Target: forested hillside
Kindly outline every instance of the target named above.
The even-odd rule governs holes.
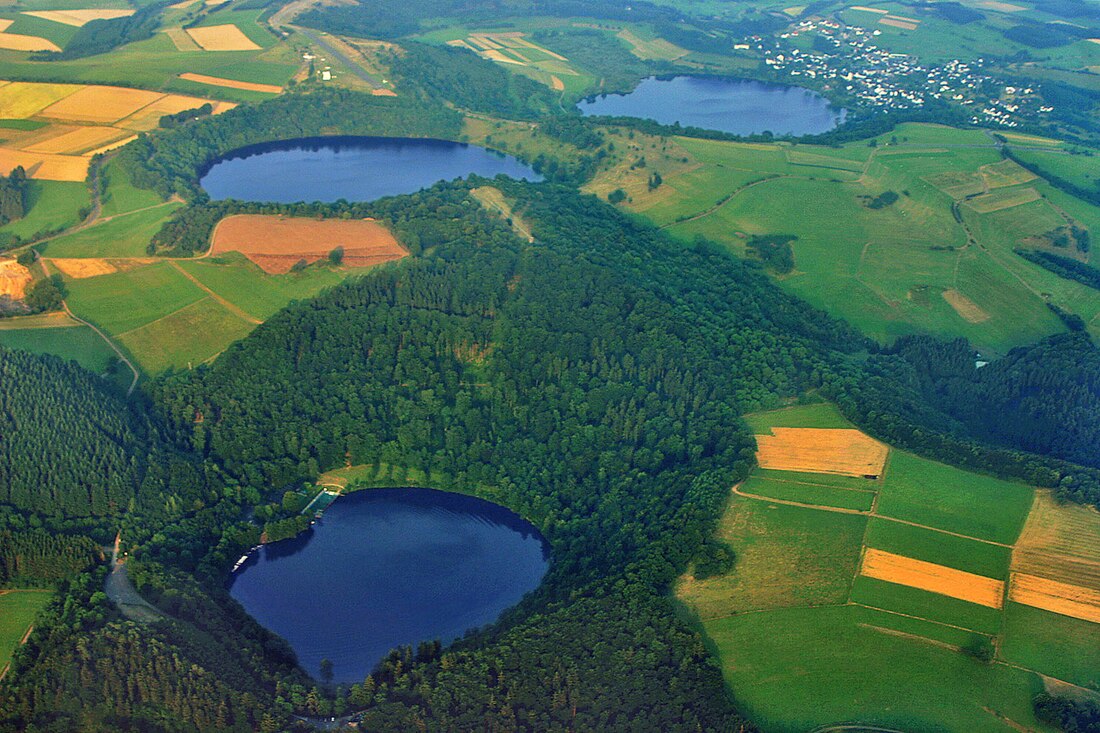
[[[20,510],[60,517],[107,517],[128,511],[166,518],[207,495],[204,474],[196,461],[176,451],[160,436],[140,405],[131,404],[102,380],[68,361],[0,348],[0,502]]]

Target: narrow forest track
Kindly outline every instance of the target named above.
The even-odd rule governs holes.
[[[143,598],[136,590],[126,574],[125,558],[119,559],[121,536],[119,532],[112,548],[110,571],[104,583],[104,591],[109,598],[127,619],[143,623],[160,619],[167,616]]]

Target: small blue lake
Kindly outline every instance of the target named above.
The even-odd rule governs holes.
[[[777,135],[798,135],[823,133],[833,129],[845,120],[846,110],[832,106],[827,99],[809,89],[745,80],[714,77],[678,76],[671,78],[646,77],[631,93],[603,95],[579,102],[578,107],[584,115],[624,116],[651,119],[663,124],[678,124],[743,135],[750,135],[769,131]]]
[[[302,668],[318,678],[321,660],[331,660],[336,682],[361,682],[392,647],[439,639],[448,643],[468,630],[489,624],[539,585],[549,566],[549,546],[535,527],[507,509],[476,498],[434,490],[402,488],[359,491],[337,499],[313,528],[297,537],[267,545],[255,552],[230,581],[230,593],[262,625],[286,639],[297,654]]]
[[[502,174],[518,179],[543,180],[531,168],[513,157],[473,145],[433,139],[362,137],[323,137],[260,144],[233,151],[209,166],[199,183],[214,200],[233,198],[244,201],[287,203],[300,202],[371,201],[385,196],[415,193],[440,181],[448,181],[474,174],[489,178]]]

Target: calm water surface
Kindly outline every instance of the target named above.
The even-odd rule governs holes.
[[[443,180],[448,181],[475,173],[488,178],[503,174],[519,179],[542,180],[538,174],[515,158],[473,145],[430,139],[358,137],[330,137],[286,141],[250,146],[233,152],[213,164],[201,178],[201,185],[214,200],[233,198],[246,201],[289,203],[301,201],[369,201],[386,196],[413,193]]]
[[[613,94],[582,101],[578,106],[584,115],[628,116],[652,119],[663,124],[679,123],[683,126],[691,126],[743,135],[747,135],[769,131],[778,135],[797,135],[822,133],[834,128],[844,120],[847,110],[834,107],[823,97],[807,89],[753,81],[708,77],[680,76],[670,79],[646,78],[629,94]]]
[[[507,509],[475,498],[427,489],[382,489],[357,492],[338,499],[311,530],[295,538],[261,547],[230,580],[230,593],[265,627],[285,638],[295,650],[304,669],[317,677],[322,658],[333,661],[336,681],[360,682],[392,647],[434,639],[453,640],[469,629],[490,623],[539,584],[548,567],[548,545],[534,527]]]

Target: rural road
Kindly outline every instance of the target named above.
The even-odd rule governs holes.
[[[164,614],[141,597],[131,583],[126,573],[125,559],[119,561],[120,534],[116,539],[112,549],[111,570],[104,583],[104,591],[108,597],[119,609],[126,618],[134,621],[145,622],[163,618]]]

